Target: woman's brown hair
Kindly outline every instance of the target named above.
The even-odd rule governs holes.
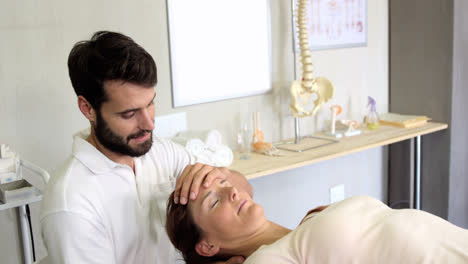
[[[187,205],[177,204],[174,203],[174,191],[169,197],[167,204],[166,214],[167,218],[166,225],[166,231],[171,242],[175,247],[177,249],[181,252],[184,259],[187,264],[198,264],[213,263],[217,261],[224,261],[227,259],[220,256],[206,257],[200,255],[196,252],[195,247],[202,237],[202,231],[195,223],[192,215]]]

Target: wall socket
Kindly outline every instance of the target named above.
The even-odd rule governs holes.
[[[345,193],[344,184],[339,184],[341,185],[337,185],[330,188],[330,203],[334,203],[345,199]]]

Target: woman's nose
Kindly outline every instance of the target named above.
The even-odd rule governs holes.
[[[233,201],[237,200],[238,198],[238,190],[233,186],[228,188],[231,190],[229,190],[230,200]]]

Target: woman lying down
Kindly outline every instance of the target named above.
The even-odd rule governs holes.
[[[254,202],[247,193],[240,192],[227,181],[218,180],[208,188],[201,188],[197,199],[183,205],[173,203],[173,195],[168,199],[166,229],[172,243],[182,254],[187,263],[210,263],[238,255],[245,257],[245,263],[365,263],[468,263],[468,230],[460,228],[438,217],[422,211],[407,209],[393,210],[378,200],[364,196],[358,196],[314,210],[305,217],[296,229],[290,230],[266,219],[262,207]]]

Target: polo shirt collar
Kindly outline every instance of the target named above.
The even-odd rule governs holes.
[[[75,158],[81,162],[89,169],[95,174],[101,174],[106,173],[117,167],[125,166],[111,160],[103,154],[98,150],[91,144],[86,140],[90,133],[90,128],[88,128],[75,134],[72,152]]]

